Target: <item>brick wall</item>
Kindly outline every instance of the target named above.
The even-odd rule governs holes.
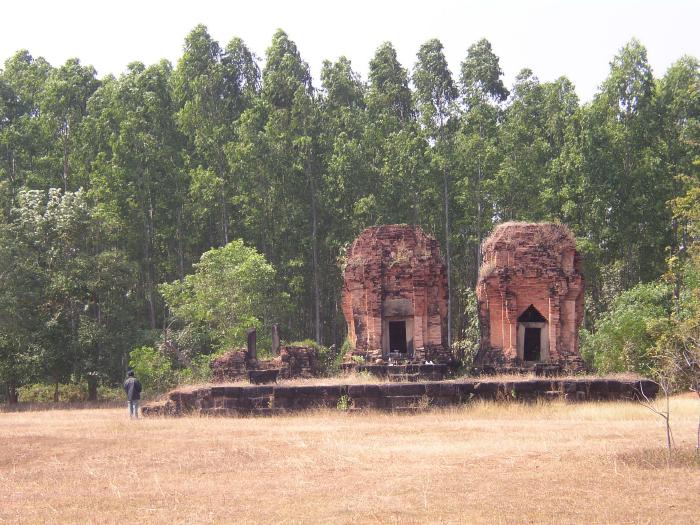
[[[447,283],[446,272],[437,241],[424,233],[420,227],[405,225],[385,225],[365,229],[352,245],[349,251],[344,276],[342,307],[348,326],[348,336],[355,348],[356,353],[374,359],[387,358],[388,342],[387,322],[391,320],[406,320],[409,355],[418,361],[427,359],[426,349],[438,359],[449,359],[449,352],[445,352],[446,346]]]
[[[575,238],[564,225],[550,223],[506,223],[497,227],[482,247],[483,259],[477,289],[481,330],[481,346],[477,359],[478,365],[510,366],[523,364],[522,335],[518,334],[525,326],[517,320],[531,305],[546,319],[546,336],[540,349],[540,362],[557,364],[566,369],[581,369],[582,363],[579,352],[578,332],[583,318],[584,285],[581,259],[575,248]]]

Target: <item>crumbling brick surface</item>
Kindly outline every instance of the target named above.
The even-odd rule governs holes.
[[[313,377],[318,371],[318,358],[316,349],[309,346],[300,346],[289,345],[280,347],[280,355],[272,361],[273,363],[281,368],[280,377],[285,378],[306,378]]]
[[[348,336],[357,353],[372,360],[389,357],[388,322],[392,320],[405,321],[407,342],[406,358],[417,360],[435,359],[441,361],[448,361],[451,355],[447,348],[447,281],[445,268],[437,241],[425,233],[419,226],[401,225],[384,225],[365,229],[353,243],[348,252],[344,276],[342,307],[348,326]]]
[[[559,365],[563,369],[576,370],[583,367],[579,351],[578,331],[583,318],[584,298],[584,285],[581,256],[575,250],[575,239],[568,229],[562,224],[509,222],[498,226],[482,246],[483,259],[477,286],[481,332],[481,345],[476,361],[479,366],[519,366],[524,363],[523,334],[525,324],[519,321],[531,305],[543,317],[541,354],[537,361]]]
[[[220,383],[245,379],[249,377],[248,371],[258,371],[274,369],[279,369],[278,378],[304,378],[313,377],[318,371],[318,358],[316,349],[312,347],[288,345],[281,347],[279,356],[273,359],[260,360],[256,359],[251,359],[246,349],[234,349],[215,359],[211,362],[212,378],[214,382]]]
[[[215,359],[209,364],[212,371],[212,377],[215,382],[225,382],[243,379],[247,377],[247,351],[244,349],[235,349]]]

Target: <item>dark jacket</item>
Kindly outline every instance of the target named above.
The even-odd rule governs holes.
[[[130,401],[139,400],[142,387],[140,382],[134,377],[128,377],[123,385],[127,395],[127,399]]]

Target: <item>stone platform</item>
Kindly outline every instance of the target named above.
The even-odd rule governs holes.
[[[376,377],[390,381],[443,381],[449,372],[448,364],[402,364],[398,365],[378,364],[366,364],[342,363],[340,369],[344,372],[366,372]]]
[[[406,383],[346,384],[304,386],[288,385],[253,386],[229,384],[175,390],[169,393],[164,400],[144,405],[142,411],[144,416],[179,416],[189,414],[215,416],[271,415],[310,409],[324,408],[351,410],[377,409],[395,411],[415,411],[434,406],[450,406],[480,399],[502,401],[534,401],[540,399],[560,399],[572,402],[587,401],[635,400],[641,397],[640,391],[652,399],[658,391],[658,385],[650,380],[588,379],[568,379],[545,378],[512,381],[466,380]]]

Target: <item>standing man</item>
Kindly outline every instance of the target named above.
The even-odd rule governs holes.
[[[127,374],[127,378],[123,385],[127,396],[128,401],[129,413],[131,418],[138,418],[138,405],[142,388],[141,384],[134,376],[134,370],[128,370]]]

